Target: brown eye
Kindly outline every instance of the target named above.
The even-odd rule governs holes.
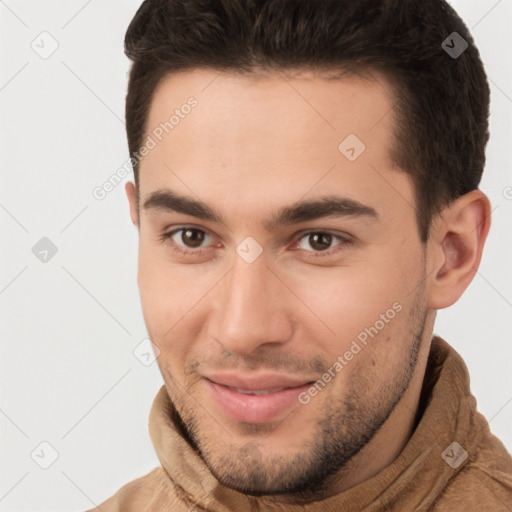
[[[322,231],[310,231],[302,235],[296,248],[301,250],[303,255],[308,258],[315,258],[335,256],[345,250],[349,249],[353,244],[352,238],[348,235],[344,236]]]
[[[203,247],[206,248],[203,244],[206,238],[211,236],[202,230],[192,227],[185,227],[175,230],[162,236],[162,241],[169,239],[174,249],[178,252],[190,254],[196,254],[202,251]]]
[[[204,240],[206,235],[203,231],[195,229],[187,228],[185,229],[181,229],[181,240],[185,246],[193,248],[199,247]]]
[[[322,231],[316,231],[314,232],[306,233],[301,239],[307,242],[306,247],[302,246],[301,249],[310,250],[311,247],[316,252],[321,251],[325,251],[331,248],[333,238],[337,238],[340,239],[340,237],[332,235],[329,233],[325,233]],[[309,249],[307,246],[309,244]]]
[[[315,233],[310,233],[305,236],[309,245],[312,248],[316,251],[324,251],[330,248],[334,236],[328,233],[318,232],[313,232]]]

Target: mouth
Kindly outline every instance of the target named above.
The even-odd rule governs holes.
[[[234,421],[255,424],[269,423],[285,417],[293,408],[299,405],[298,395],[308,389],[315,380],[295,378],[269,374],[246,377],[224,374],[226,375],[211,375],[204,378],[210,397],[216,407],[222,415]]]
[[[288,388],[279,388],[268,390],[248,390],[239,388],[235,388],[227,386],[229,390],[230,389],[238,393],[249,395],[253,395],[260,396],[278,392]]]

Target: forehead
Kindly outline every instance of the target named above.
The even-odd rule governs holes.
[[[162,80],[155,92],[149,110],[145,136],[154,139],[155,145],[140,164],[140,197],[165,186],[195,196],[222,198],[224,202],[243,203],[257,212],[263,202],[270,206],[278,200],[292,202],[311,192],[329,193],[336,189],[347,196],[365,203],[382,200],[384,175],[396,171],[389,156],[393,139],[394,117],[391,85],[381,76],[374,74],[365,78],[355,75],[334,79],[312,72],[243,75],[210,69],[196,69],[172,74]]]
[[[153,95],[146,126],[148,134],[162,123],[168,121],[173,112],[180,109],[193,97],[198,103],[190,113],[180,117],[179,125],[173,125],[172,138],[178,142],[192,134],[207,139],[221,139],[225,142],[235,136],[241,139],[247,135],[264,139],[279,134],[281,143],[309,140],[318,145],[323,139],[327,145],[348,133],[357,133],[361,139],[372,139],[390,131],[393,116],[387,116],[393,109],[391,85],[383,76],[375,72],[363,75],[345,75],[335,80],[332,74],[301,70],[292,71],[256,72],[248,74],[231,73],[212,69],[196,69],[170,74],[160,82]],[[375,130],[378,123],[381,129]]]
[[[158,145],[173,149],[174,162],[192,160],[207,151],[210,160],[221,160],[227,156],[232,160],[237,157],[245,159],[257,158],[269,161],[274,157],[291,157],[307,150],[337,150],[339,143],[351,134],[355,134],[366,146],[366,155],[386,156],[392,141],[393,115],[392,87],[383,76],[375,73],[366,76],[350,75],[337,79],[327,79],[331,75],[308,71],[255,73],[242,75],[213,69],[194,69],[171,74],[160,82],[154,93],[146,122],[146,136],[159,129],[164,140],[157,140]],[[193,98],[197,105],[191,109],[187,104]],[[376,154],[382,149],[385,154]]]

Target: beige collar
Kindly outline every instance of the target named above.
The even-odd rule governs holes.
[[[392,505],[398,510],[408,510],[428,508],[442,492],[448,482],[470,461],[480,433],[486,427],[486,422],[479,414],[475,414],[476,402],[470,391],[468,370],[460,355],[440,337],[434,335],[423,385],[424,412],[416,429],[401,453],[394,462],[370,479],[335,496],[307,505],[278,504],[270,497],[254,497],[242,494],[219,483],[197,452],[181,433],[173,405],[170,401],[165,386],[161,387],[153,403],[149,419],[149,432],[158,457],[164,469],[176,488],[193,499],[200,506],[208,510],[273,511],[346,512],[383,510]],[[469,453],[469,457],[454,469],[441,455],[454,441]],[[457,452],[449,451],[444,456],[450,455],[457,456]]]

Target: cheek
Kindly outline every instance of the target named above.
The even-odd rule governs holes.
[[[200,320],[204,315],[205,297],[214,284],[216,275],[207,276],[195,265],[174,265],[168,262],[160,248],[141,248],[139,252],[138,275],[138,280],[142,309],[146,327],[152,340],[164,354],[168,353],[179,359],[188,349],[191,340],[196,338],[203,324]]]
[[[381,250],[378,257],[346,267],[334,269],[321,273],[317,271],[315,275],[303,276],[292,285],[310,311],[302,317],[303,325],[310,334],[328,355],[326,357],[333,361],[350,349],[354,340],[359,340],[361,346],[366,342],[375,346],[375,350],[380,351],[382,347],[390,352],[387,357],[399,349],[399,334],[407,320],[405,312],[410,308],[414,293],[410,293],[420,278],[420,261],[407,257],[400,261],[391,252],[387,255]],[[356,359],[372,358],[371,352],[362,357],[360,353]],[[395,342],[392,347],[384,342],[391,337]]]
[[[152,248],[141,246],[139,250],[138,271],[138,284],[143,314],[147,330],[153,342],[157,344],[161,350],[165,350],[168,339],[172,339],[179,326],[179,320],[190,307],[187,303],[189,295],[183,293],[183,287],[178,279],[179,274],[173,268],[162,256],[160,248]]]
[[[144,316],[151,324],[165,313],[165,310],[169,307],[168,302],[172,300],[172,294],[164,293],[168,289],[170,277],[165,271],[161,260],[155,256],[156,251],[152,251],[141,244],[139,249],[138,270],[138,284]]]
[[[384,270],[380,267],[372,271],[369,264],[363,263],[359,269],[353,266],[337,269],[332,269],[328,272],[319,273],[294,284],[294,289],[298,290],[297,294],[312,313],[306,316],[317,324],[330,338],[336,337],[338,343],[342,340],[349,341],[360,331],[377,321],[380,314],[391,308],[394,302],[400,299],[397,285],[388,279]]]

